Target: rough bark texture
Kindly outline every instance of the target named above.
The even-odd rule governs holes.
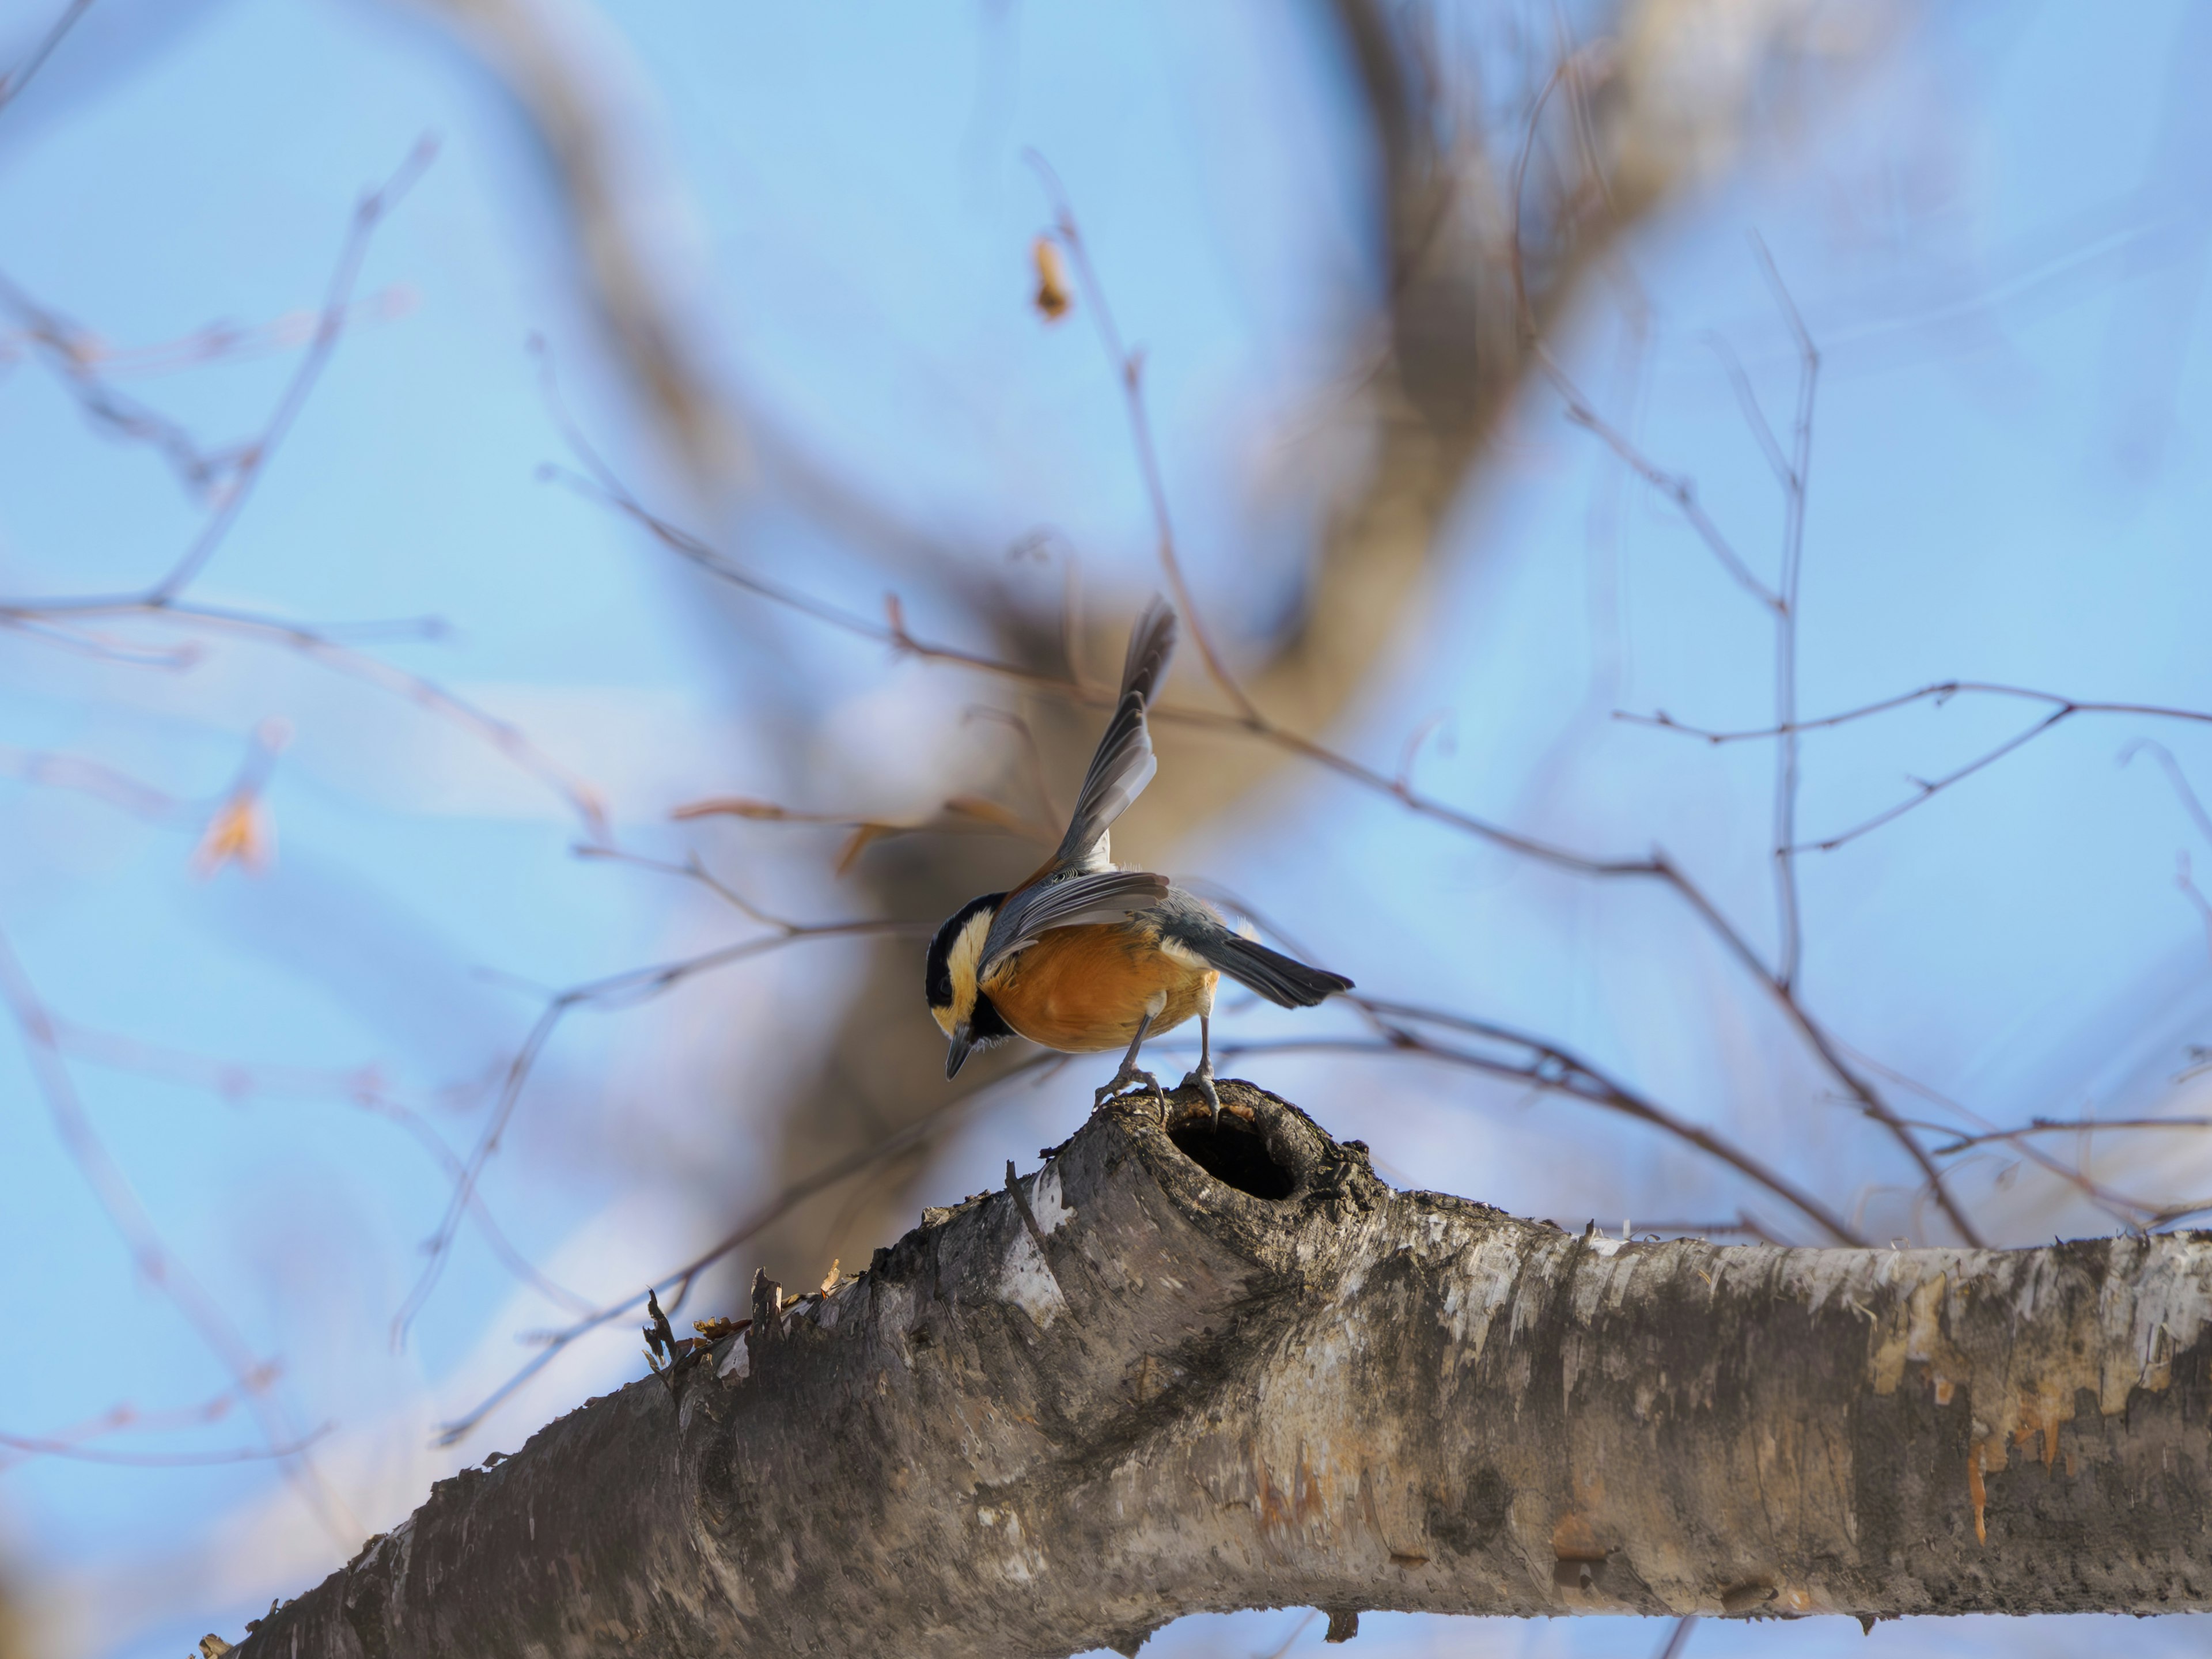
[[[411,1519],[259,1626],[240,1656],[837,1654],[1062,1655],[1107,1643],[1126,1650],[1181,1613],[1300,1603],[1328,1609],[1339,1632],[1366,1607],[1520,1614],[1605,1611],[1761,1614],[2202,1610],[2211,1606],[2212,1244],[2201,1235],[2087,1241],[2026,1251],[1862,1251],[1624,1243],[1517,1219],[1457,1197],[1393,1191],[1295,1108],[1239,1084],[1218,1130],[1178,1097],[1170,1133],[1144,1103],[1113,1104],[1014,1188],[935,1212],[854,1281],[790,1302],[760,1280],[750,1330],[718,1342],[669,1382],[649,1376],[569,1413],[495,1467],[441,1483]]]

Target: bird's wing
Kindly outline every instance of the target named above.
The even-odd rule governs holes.
[[[1132,912],[1151,908],[1165,898],[1170,887],[1167,877],[1147,872],[1109,870],[1097,872],[1068,874],[1017,890],[1003,901],[986,936],[979,973],[987,978],[994,966],[1050,930],[1071,926],[1123,921]]]
[[[1177,633],[1176,615],[1165,600],[1155,596],[1133,629],[1118,705],[1085,775],[1068,830],[1048,868],[1098,869],[1108,861],[1103,842],[1109,827],[1136,798],[1158,770],[1147,726],[1146,712],[1172,653]]]

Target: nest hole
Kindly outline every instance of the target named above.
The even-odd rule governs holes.
[[[1274,1160],[1257,1130],[1225,1112],[1214,1122],[1201,1115],[1188,1119],[1170,1132],[1174,1144],[1213,1177],[1238,1190],[1264,1200],[1280,1200],[1290,1197],[1297,1185],[1294,1173]]]

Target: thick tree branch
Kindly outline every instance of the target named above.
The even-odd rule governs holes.
[[[1297,1109],[1244,1085],[1224,1085],[1221,1127],[1180,1098],[1168,1130],[1142,1099],[1109,1107],[1018,1188],[934,1212],[858,1279],[797,1298],[757,1278],[750,1325],[550,1425],[514,1456],[439,1484],[422,1509],[314,1589],[262,1620],[240,1656],[922,1653],[1060,1656],[1105,1643],[1132,1653],[1146,1632],[1185,1613],[1307,1603],[1343,1634],[1366,1607],[1495,1613],[1892,1614],[2212,1608],[2207,1413],[2212,1404],[2212,1243],[2200,1235],[2086,1241],[2033,1250],[1823,1250],[1618,1242],[1378,1182],[1358,1143],[1337,1144]]]

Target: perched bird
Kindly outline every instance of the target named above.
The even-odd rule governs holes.
[[[1066,1053],[1127,1048],[1114,1079],[1096,1092],[1097,1105],[1133,1081],[1159,1093],[1158,1079],[1136,1065],[1145,1039],[1197,1016],[1201,1028],[1201,1059],[1183,1083],[1195,1083],[1218,1115],[1210,1047],[1210,1012],[1222,972],[1281,1006],[1310,1006],[1352,987],[1351,980],[1305,964],[1237,934],[1210,906],[1158,873],[1115,868],[1110,861],[1110,827],[1157,772],[1146,713],[1176,642],[1176,612],[1155,598],[1133,628],[1117,708],[1085,777],[1069,828],[1052,858],[1014,890],[973,899],[941,926],[928,949],[925,988],[932,1014],[950,1041],[946,1076],[957,1074],[971,1049],[1018,1036]]]

